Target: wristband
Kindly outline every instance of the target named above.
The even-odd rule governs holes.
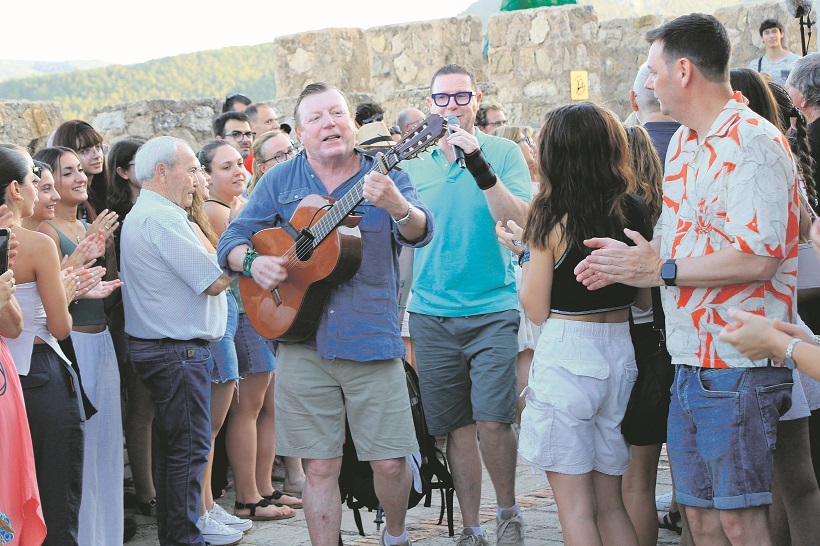
[[[493,168],[480,148],[478,148],[470,154],[465,154],[465,166],[474,178],[479,188],[483,191],[492,188],[497,182],[497,177]]]
[[[525,246],[521,253],[519,254],[518,258],[519,266],[522,266],[529,261],[530,261],[530,250],[529,246]]]
[[[253,261],[260,255],[253,249],[248,249],[245,254],[243,262],[243,271],[245,275],[252,278],[251,267]]]

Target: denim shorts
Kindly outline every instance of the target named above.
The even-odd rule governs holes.
[[[668,451],[674,477],[678,503],[701,508],[736,509],[767,505],[772,503],[771,489],[774,451],[776,447],[778,420],[789,408],[791,402],[792,370],[782,367],[713,369],[679,365],[673,383],[668,425]]]
[[[211,375],[211,381],[215,383],[223,383],[239,379],[239,364],[235,342],[235,336],[237,329],[238,312],[236,300],[230,292],[226,293],[228,305],[227,324],[225,333],[221,340],[209,344],[213,358],[214,366]]]
[[[638,374],[628,323],[598,323],[550,318],[543,325],[531,367],[526,394],[526,406],[522,414],[519,441],[519,452],[523,460],[539,470],[572,475],[585,474],[594,470],[604,474],[618,476],[626,473],[631,452],[620,428],[630,395]]]
[[[251,374],[273,372],[276,367],[274,342],[266,339],[259,335],[251,324],[247,314],[241,312],[238,316],[238,324],[235,337],[235,344],[238,361],[238,370],[241,377]]]
[[[430,434],[443,434],[480,421],[512,424],[515,418],[517,397],[516,366],[518,350],[518,330],[520,319],[517,309],[493,313],[463,317],[441,317],[410,313],[410,331],[414,344],[425,416]]]

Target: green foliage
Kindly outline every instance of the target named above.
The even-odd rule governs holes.
[[[510,11],[528,9],[534,8],[572,4],[577,4],[576,0],[503,0],[501,4],[500,11]]]
[[[256,100],[267,100],[277,97],[273,70],[274,62],[273,43],[234,47],[169,57],[134,65],[112,65],[96,69],[10,80],[0,82],[0,99],[54,100],[62,104],[64,119],[87,118],[91,110],[101,106],[148,99],[173,99],[224,96],[234,92],[241,92]]]

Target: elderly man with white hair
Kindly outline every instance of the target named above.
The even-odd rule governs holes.
[[[644,85],[651,74],[646,62],[639,69],[630,94],[630,101],[632,108],[641,124],[648,132],[662,163],[665,162],[668,145],[672,136],[681,125],[677,121],[661,112],[661,105],[653,90],[647,89]]]
[[[121,243],[121,277],[128,287],[123,293],[126,332],[129,336],[129,350],[136,372],[150,392],[155,405],[159,438],[156,474],[158,536],[161,545],[205,545],[201,530],[207,528],[208,512],[200,518],[201,478],[208,456],[211,432],[209,419],[211,354],[207,343],[221,339],[226,329],[227,303],[223,292],[231,282],[217,264],[215,255],[209,253],[189,222],[185,208],[191,205],[198,181],[200,165],[191,148],[183,141],[172,137],[159,137],[149,141],[140,148],[135,158],[137,178],[142,182],[142,191],[122,228]]]

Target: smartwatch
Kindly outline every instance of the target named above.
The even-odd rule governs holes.
[[[662,264],[661,271],[661,277],[664,282],[666,286],[676,286],[677,267],[675,259],[668,259]]]

